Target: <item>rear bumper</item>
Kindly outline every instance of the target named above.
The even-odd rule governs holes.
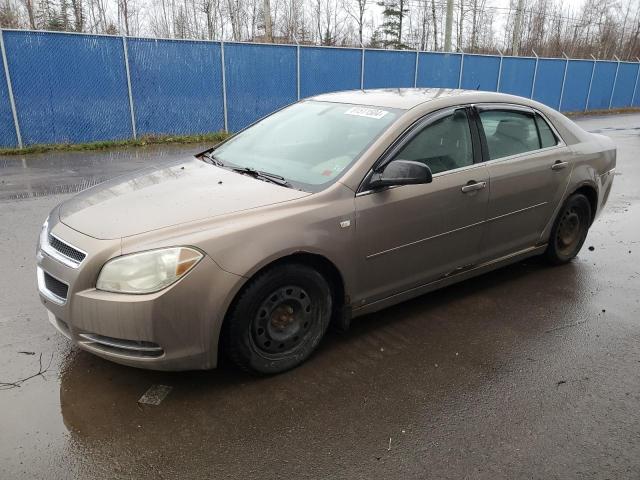
[[[227,298],[232,295],[241,278],[220,269],[215,262],[206,256],[188,273],[177,282],[162,291],[151,294],[139,295],[119,294],[95,290],[95,281],[102,265],[113,253],[108,245],[98,245],[99,241],[88,237],[85,244],[78,246],[87,252],[87,262],[74,270],[39,250],[37,257],[40,299],[47,310],[51,324],[80,348],[106,359],[125,365],[156,370],[185,370],[214,368],[217,363],[219,333],[227,306]],[[68,289],[65,299],[52,294],[42,280],[45,274],[66,285]],[[67,241],[68,236],[63,227],[57,229],[57,233]],[[76,232],[73,241],[74,245],[80,240]]]

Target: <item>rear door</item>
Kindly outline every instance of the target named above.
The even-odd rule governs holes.
[[[359,298],[353,298],[356,304],[363,305],[429,282],[453,271],[467,267],[475,262],[479,252],[489,196],[489,178],[487,166],[481,162],[480,142],[475,123],[469,121],[470,109],[462,108],[444,110],[430,116],[414,128],[388,156],[386,160],[399,159],[424,162],[433,172],[433,182],[421,185],[408,185],[373,191],[360,191],[356,197],[356,231],[359,253],[358,266]]]
[[[557,133],[539,113],[530,108],[506,105],[477,105],[476,110],[483,143],[483,148],[491,182],[486,234],[483,242],[482,253],[485,260],[498,258],[536,245],[544,228],[551,218],[568,185],[572,165],[567,160],[568,149]]]

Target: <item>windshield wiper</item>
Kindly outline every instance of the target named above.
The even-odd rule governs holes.
[[[234,167],[227,165],[213,154],[213,152],[202,154],[202,156],[209,163],[216,166],[229,169],[241,174],[249,175],[255,178],[268,181],[272,183],[290,188],[293,186],[283,177],[272,173],[254,169],[250,167]]]
[[[287,187],[291,188],[292,186],[284,177],[272,173],[254,169],[249,167],[232,167],[231,169],[235,172],[252,176],[259,179],[265,180],[278,185]]]
[[[215,156],[211,151],[210,153],[206,153],[202,154],[202,157],[206,158],[211,164],[220,167],[225,167],[225,166],[224,162],[216,157]]]

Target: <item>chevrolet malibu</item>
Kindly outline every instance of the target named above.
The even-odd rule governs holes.
[[[321,95],[295,103],[267,117],[215,147],[193,157],[119,177],[85,191],[55,207],[42,227],[37,254],[37,287],[52,324],[80,348],[124,365],[163,370],[209,369],[216,366],[222,354],[241,369],[259,374],[273,374],[295,367],[310,356],[331,324],[344,330],[351,319],[531,256],[542,255],[552,264],[564,264],[576,256],[611,190],[617,151],[608,138],[587,132],[553,109],[525,98],[486,92],[437,89],[348,91]]]

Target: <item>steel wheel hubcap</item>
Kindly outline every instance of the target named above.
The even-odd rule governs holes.
[[[575,246],[579,242],[581,234],[581,223],[579,214],[576,211],[572,210],[565,213],[558,230],[557,237],[559,247],[563,250],[569,250]]]
[[[273,292],[262,302],[252,323],[252,334],[253,340],[257,347],[268,353],[278,353],[290,350],[300,344],[306,337],[313,322],[311,299],[305,290],[296,286],[286,286],[278,289]]]

